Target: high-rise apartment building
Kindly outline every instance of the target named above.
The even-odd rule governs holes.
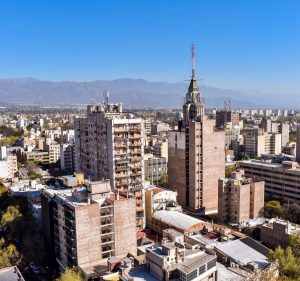
[[[112,188],[121,192],[128,192],[142,190],[144,185],[144,170],[143,163],[144,147],[142,142],[144,134],[144,123],[142,119],[131,113],[127,113],[123,112],[121,104],[109,104],[108,99],[108,92],[105,93],[105,102],[101,105],[89,105],[87,108],[87,116],[83,118],[75,118],[75,139],[76,171],[84,173],[85,177],[94,180],[110,179]],[[137,221],[140,222],[143,215],[143,210],[137,207]],[[145,225],[139,223],[138,229],[142,229]]]
[[[296,162],[284,161],[280,164],[261,161],[254,160],[252,161],[240,161],[240,168],[244,170],[246,176],[250,177],[254,177],[259,180],[265,181],[265,193],[268,200],[271,199],[290,201],[295,201],[296,203],[300,203],[300,194],[299,185],[300,171],[299,167]]]
[[[240,170],[241,171],[232,173],[231,177],[226,179],[219,179],[219,185],[218,202],[219,206],[218,211],[218,216],[219,220],[223,222],[223,221],[235,223],[240,223],[260,216],[264,206],[264,181],[256,181],[250,178],[246,178],[244,175],[244,171]]]
[[[281,134],[281,142],[282,146],[286,146],[289,141],[289,124],[285,123],[273,122],[272,119],[264,117],[263,118],[260,125],[260,127],[266,132],[276,134]]]
[[[237,112],[232,111],[228,110],[221,110],[216,112],[216,127],[219,128],[223,127],[226,123],[232,123],[232,127],[237,126],[239,126],[240,118],[240,114]]]
[[[156,184],[158,185],[161,180],[162,176],[167,174],[167,163],[166,158],[162,157],[156,157],[152,154],[145,154],[144,164],[145,176],[145,180],[149,181],[152,184]]]
[[[74,170],[75,159],[74,158],[74,145],[71,143],[65,143],[60,145],[60,165],[61,169],[66,171],[73,172]]]
[[[215,120],[210,120],[204,113],[204,105],[201,100],[201,94],[195,77],[194,56],[194,46],[192,49],[192,59],[193,63],[192,76],[183,107],[183,120],[179,120],[178,130],[168,132],[168,176],[170,188],[178,192],[178,202],[185,208],[208,214],[217,212],[218,204],[218,178],[224,177],[225,169],[225,153],[224,149],[225,143],[225,138],[224,131],[217,131],[215,125]]]
[[[260,157],[264,154],[272,154],[276,155],[281,153],[281,134],[275,134],[277,133],[272,134],[264,132],[263,128],[257,130],[244,136],[244,147],[245,153],[254,158],[256,157]]]
[[[297,128],[296,135],[296,160],[299,164],[300,162],[300,124]]]
[[[42,194],[42,219],[44,236],[47,248],[47,252],[58,265],[59,269],[63,270],[67,267],[78,266],[86,276],[89,281],[88,276],[91,272],[91,268],[96,270],[98,265],[106,258],[113,256],[125,256],[129,253],[136,255],[137,248],[136,239],[135,198],[129,198],[123,197],[116,193],[112,193],[109,180],[94,182],[86,181],[84,185],[71,189],[59,190],[45,189]],[[92,272],[94,277],[97,272]]]

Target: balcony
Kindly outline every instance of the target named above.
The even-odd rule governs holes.
[[[133,170],[141,170],[142,169],[142,165],[133,165],[135,166],[131,166],[129,167]]]
[[[118,172],[121,171],[126,171],[130,168],[126,165],[122,166],[117,166],[115,170]]]
[[[140,157],[134,157],[129,160],[132,162],[138,162],[142,161],[142,158]]]
[[[142,154],[142,151],[140,150],[132,150],[131,149],[130,154],[134,155],[138,155]]]
[[[129,147],[141,147],[142,145],[142,143],[140,142],[133,142],[129,144]]]
[[[144,212],[144,208],[139,206],[140,207],[136,207],[136,212]]]
[[[119,181],[121,182],[116,182],[116,186],[119,187],[123,187],[128,185],[129,184],[128,181]]]
[[[127,151],[115,151],[114,154],[116,156],[122,156],[127,155]]]
[[[142,175],[142,173],[141,172],[138,172],[130,174],[130,177],[138,177]]]
[[[142,198],[143,197],[142,192],[136,192],[135,195],[136,198]]]
[[[132,185],[137,185],[142,183],[142,180],[140,179],[137,179],[133,180],[129,183]]]
[[[141,127],[130,127],[129,130],[131,132],[141,132]]]
[[[132,140],[139,140],[143,137],[140,135],[132,135],[134,136],[129,136],[129,139]]]
[[[124,159],[116,159],[115,161],[117,165],[123,164],[127,164],[129,161],[130,160]]]
[[[114,145],[115,150],[117,147],[117,149],[122,148],[127,148],[127,144],[125,143],[118,143]]]
[[[114,130],[115,133],[121,133],[128,132],[128,128],[124,127],[115,127]]]
[[[128,137],[122,136],[115,136],[114,139],[114,141],[127,141],[128,139]]]
[[[117,179],[127,178],[130,176],[127,174],[118,174],[114,177]]]

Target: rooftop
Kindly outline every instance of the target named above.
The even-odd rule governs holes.
[[[252,239],[248,237],[247,238],[244,242],[240,239],[216,245],[215,249],[220,252],[234,260],[243,266],[247,266],[250,263],[256,267],[260,269],[265,269],[268,265],[267,256],[263,253],[265,249],[265,254],[269,249]]]
[[[176,228],[186,230],[195,225],[201,223],[205,224],[205,222],[185,214],[177,211],[171,211],[161,210],[159,211],[158,211],[153,214],[153,218],[160,220],[165,223]]]
[[[14,267],[9,267],[1,269],[0,270],[0,280],[3,281],[25,281],[18,269],[17,267],[13,266]]]
[[[217,258],[214,252],[211,253],[213,254],[207,254],[206,252],[202,251],[201,254],[198,255],[190,258],[188,256],[182,263],[178,263],[176,267],[182,272],[187,274],[205,264],[210,261]]]

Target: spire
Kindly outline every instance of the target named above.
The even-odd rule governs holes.
[[[196,45],[192,44],[192,79],[195,79],[195,46]]]
[[[199,92],[199,90],[196,79],[195,74],[195,46],[193,43],[192,45],[191,51],[192,55],[192,75],[189,87],[189,93],[191,93],[195,91]]]

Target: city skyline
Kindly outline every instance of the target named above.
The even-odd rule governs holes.
[[[188,4],[175,1],[170,11],[167,2],[156,2],[156,5],[134,1],[126,5],[118,0],[108,3],[88,2],[84,6],[80,0],[71,4],[48,1],[36,6],[35,1],[17,2],[3,1],[0,20],[3,37],[0,49],[0,78],[29,77],[53,81],[72,80],[79,81],[108,80],[127,77],[145,79],[151,81],[179,82],[190,78],[190,45],[195,42],[197,49],[196,63],[197,67],[197,78],[203,78],[205,84],[217,87],[232,89],[258,90],[278,94],[297,95],[299,88],[300,58],[299,54],[300,40],[299,28],[300,21],[298,15],[300,4],[295,2],[263,1],[248,1],[241,3],[230,1],[225,4],[221,2],[208,3],[192,1]]]

